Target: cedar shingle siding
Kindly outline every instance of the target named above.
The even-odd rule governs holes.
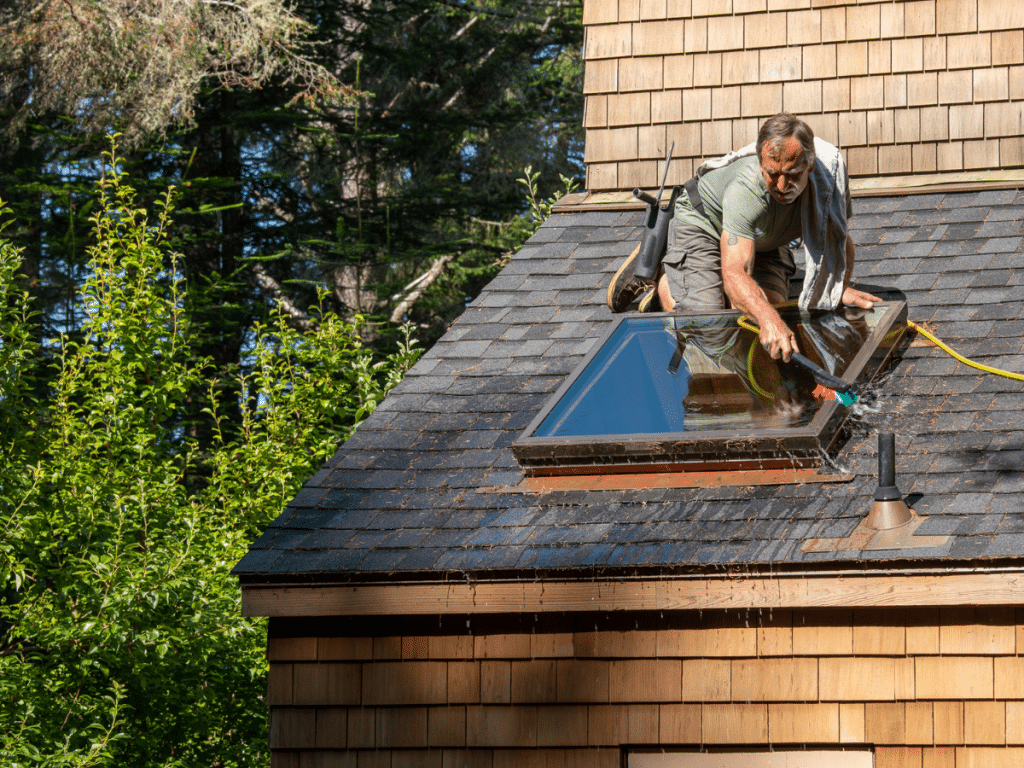
[[[660,174],[669,143],[676,142],[668,183],[683,183],[697,162],[754,141],[759,120],[783,109],[804,116],[819,136],[844,148],[853,177],[1020,167],[1024,161],[1024,5],[1006,0],[931,0],[870,3],[835,0],[759,0],[673,1],[586,0],[584,5],[587,187],[596,191],[652,186]]]
[[[1018,767],[1024,757],[1024,612],[1010,608],[956,609],[722,612],[542,620],[541,624],[475,634],[304,638],[274,636],[276,630],[293,631],[289,623],[272,624],[269,644],[271,737],[275,766],[361,765],[509,768],[540,766],[618,768],[623,748],[697,746],[870,745],[875,749],[876,768]],[[424,632],[424,622],[413,623],[409,631]]]

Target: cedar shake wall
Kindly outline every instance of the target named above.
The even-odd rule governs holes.
[[[584,0],[587,187],[592,191],[657,187],[669,142],[676,141],[669,184],[684,182],[696,163],[752,142],[762,119],[783,109],[805,117],[818,135],[845,149],[852,177],[1024,167],[1024,3],[1008,0],[892,0],[880,3],[849,0]]]
[[[563,624],[481,631],[471,635],[429,634],[423,619],[405,624],[418,634],[365,637],[275,636],[296,633],[295,621],[272,620],[269,644],[270,738],[274,768],[380,767],[471,768],[619,768],[624,747],[831,745],[874,745],[877,768],[1017,768],[1024,763],[1024,611],[997,609],[894,609],[645,615],[560,620]],[[366,618],[346,622],[378,632]]]

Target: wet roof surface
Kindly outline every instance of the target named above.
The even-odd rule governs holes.
[[[244,579],[295,575],[368,578],[444,573],[630,569],[694,568],[718,564],[794,564],[819,561],[912,560],[968,560],[1024,556],[1024,388],[1020,382],[972,370],[930,345],[908,348],[881,386],[877,414],[868,414],[837,453],[838,465],[857,477],[849,483],[614,491],[565,491],[531,494],[478,492],[479,488],[515,485],[524,477],[509,447],[614,318],[603,301],[610,276],[639,241],[642,212],[597,211],[553,214],[537,233],[259,539],[233,572]],[[851,229],[858,247],[855,280],[861,287],[908,301],[910,320],[927,323],[961,354],[995,367],[1024,372],[1024,192],[996,191],[856,199]],[[881,427],[897,432],[897,483],[915,512],[928,517],[917,534],[951,535],[946,545],[929,549],[806,553],[800,547],[811,538],[848,537],[866,513],[876,484],[876,431]]]

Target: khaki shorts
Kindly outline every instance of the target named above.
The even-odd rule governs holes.
[[[666,255],[663,264],[677,311],[711,311],[724,308],[726,304],[721,271],[721,253],[719,241],[697,227],[689,226],[674,220],[670,223]],[[755,253],[752,277],[763,290],[775,292],[784,297],[789,297],[789,283],[796,270],[791,250],[787,245],[774,250]]]

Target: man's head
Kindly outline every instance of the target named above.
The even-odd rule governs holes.
[[[813,166],[815,157],[813,131],[805,122],[788,113],[780,113],[766,120],[759,132],[756,146],[761,170],[770,195],[780,204],[787,205],[796,201],[806,186],[809,173]]]

